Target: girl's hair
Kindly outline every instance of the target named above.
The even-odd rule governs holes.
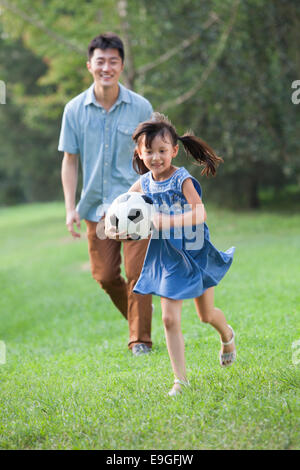
[[[138,146],[141,137],[145,136],[145,144],[146,148],[151,148],[153,139],[157,136],[164,138],[166,134],[170,136],[172,145],[176,147],[178,140],[182,142],[186,154],[192,156],[200,165],[204,165],[204,168],[201,173],[207,176],[210,174],[214,176],[216,173],[216,169],[219,163],[223,162],[223,159],[217,156],[211,147],[207,145],[204,141],[194,135],[190,132],[185,133],[183,136],[178,136],[175,128],[168,118],[162,114],[154,112],[150,120],[140,123],[134,132],[132,138]],[[149,171],[142,160],[139,157],[137,149],[135,149],[133,160],[133,169],[139,174],[143,174]]]

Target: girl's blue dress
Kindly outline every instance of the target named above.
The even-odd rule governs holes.
[[[140,276],[133,290],[140,294],[153,294],[172,299],[185,299],[199,297],[207,288],[217,285],[226,273],[232,263],[235,247],[231,248],[225,252],[218,251],[211,243],[209,237],[209,230],[205,223],[194,227],[172,228],[168,231],[153,231]],[[182,166],[176,170],[170,178],[164,181],[155,181],[150,171],[140,177],[142,191],[153,200],[154,204],[159,206],[159,211],[170,214],[182,213],[184,205],[188,204],[182,192],[182,185],[185,179],[191,178],[195,188],[201,197],[201,187],[199,182]]]

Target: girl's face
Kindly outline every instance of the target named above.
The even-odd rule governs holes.
[[[179,145],[173,146],[171,141],[171,137],[166,132],[165,136],[157,136],[153,139],[152,144],[150,149],[145,146],[145,136],[142,136],[138,145],[137,150],[138,154],[140,158],[144,163],[147,168],[151,171],[154,179],[157,180],[163,180],[169,178],[173,172],[172,159],[176,157],[178,151]]]

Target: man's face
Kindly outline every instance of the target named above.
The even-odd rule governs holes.
[[[95,49],[92,57],[87,63],[87,67],[89,71],[92,75],[95,83],[97,83],[103,87],[114,87],[118,83],[119,79],[124,67],[122,60],[117,49]]]

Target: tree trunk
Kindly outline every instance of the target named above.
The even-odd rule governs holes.
[[[125,85],[129,89],[133,90],[136,76],[136,74],[133,57],[131,44],[130,37],[130,26],[128,20],[128,14],[127,9],[128,7],[127,0],[119,0],[117,4],[118,13],[121,21],[122,39],[124,43],[125,51],[125,60],[126,66],[123,74]]]
[[[260,207],[260,203],[258,191],[259,187],[258,180],[256,176],[257,175],[253,175],[250,181],[249,194],[249,205],[251,209],[257,209]]]

